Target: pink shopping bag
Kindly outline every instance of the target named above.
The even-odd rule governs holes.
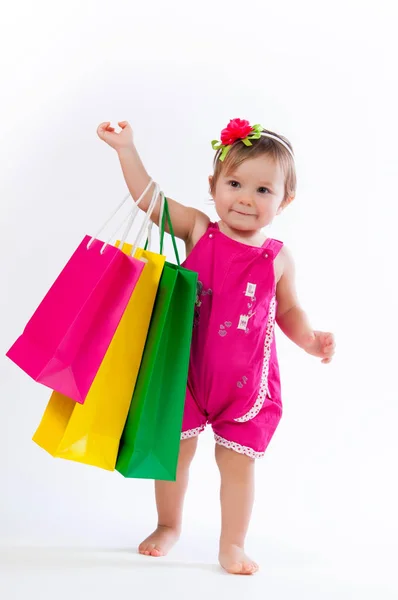
[[[118,248],[96,239],[103,227],[94,238],[86,235],[27,324],[23,332],[7,353],[8,357],[36,381],[82,404],[86,397],[123,314],[144,266],[144,262],[124,253]],[[132,213],[123,241],[132,225],[136,213]],[[128,199],[128,194],[111,217],[115,214]],[[137,203],[143,198],[153,181],[151,181]]]

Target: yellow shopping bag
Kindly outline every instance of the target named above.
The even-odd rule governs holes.
[[[83,404],[78,404],[73,400],[56,392],[52,394],[40,424],[32,440],[53,456],[71,460],[95,466],[108,470],[114,470],[121,436],[127,417],[142,357],[158,287],[166,258],[162,255],[138,248],[133,256],[146,263],[109,347]],[[128,254],[132,252],[132,245],[123,244],[122,251]]]
[[[115,334],[87,396],[84,404],[79,404],[57,392],[53,392],[41,422],[33,438],[35,442],[53,456],[76,461],[114,471],[120,441],[130,405],[141,361],[158,286],[165,261],[165,256],[138,249],[135,258],[143,258],[147,261]],[[132,246],[126,244],[122,247],[124,252],[131,250]]]

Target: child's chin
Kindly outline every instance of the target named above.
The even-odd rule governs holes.
[[[235,215],[226,222],[230,225],[229,226],[236,230],[243,231],[250,231],[259,229],[259,226],[255,217],[250,217]]]

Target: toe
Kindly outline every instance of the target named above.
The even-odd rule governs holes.
[[[247,574],[252,574],[254,571],[254,565],[251,563],[243,563],[242,568],[242,573]]]
[[[253,561],[244,561],[241,563],[239,563],[239,571],[234,571],[240,573],[238,574],[249,575],[256,573],[259,569],[259,566]]]
[[[155,557],[159,557],[163,555],[163,553],[161,549],[159,547],[155,546],[152,550],[151,552],[151,556]]]
[[[228,573],[233,574],[238,574],[242,573],[243,569],[243,564],[241,563],[234,563],[226,569]]]
[[[154,545],[152,544],[145,543],[140,546],[139,549],[140,554],[142,554],[148,556],[150,555],[153,549]]]

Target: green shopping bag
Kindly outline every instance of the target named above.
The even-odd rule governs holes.
[[[187,382],[195,303],[197,290],[197,273],[181,267],[168,207],[165,199],[165,208],[160,225],[160,252],[163,252],[164,230],[166,217],[169,226],[177,262],[177,266],[166,262],[161,277],[141,364],[126,423],[119,448],[116,466],[116,470],[126,477],[176,481],[176,476]]]

